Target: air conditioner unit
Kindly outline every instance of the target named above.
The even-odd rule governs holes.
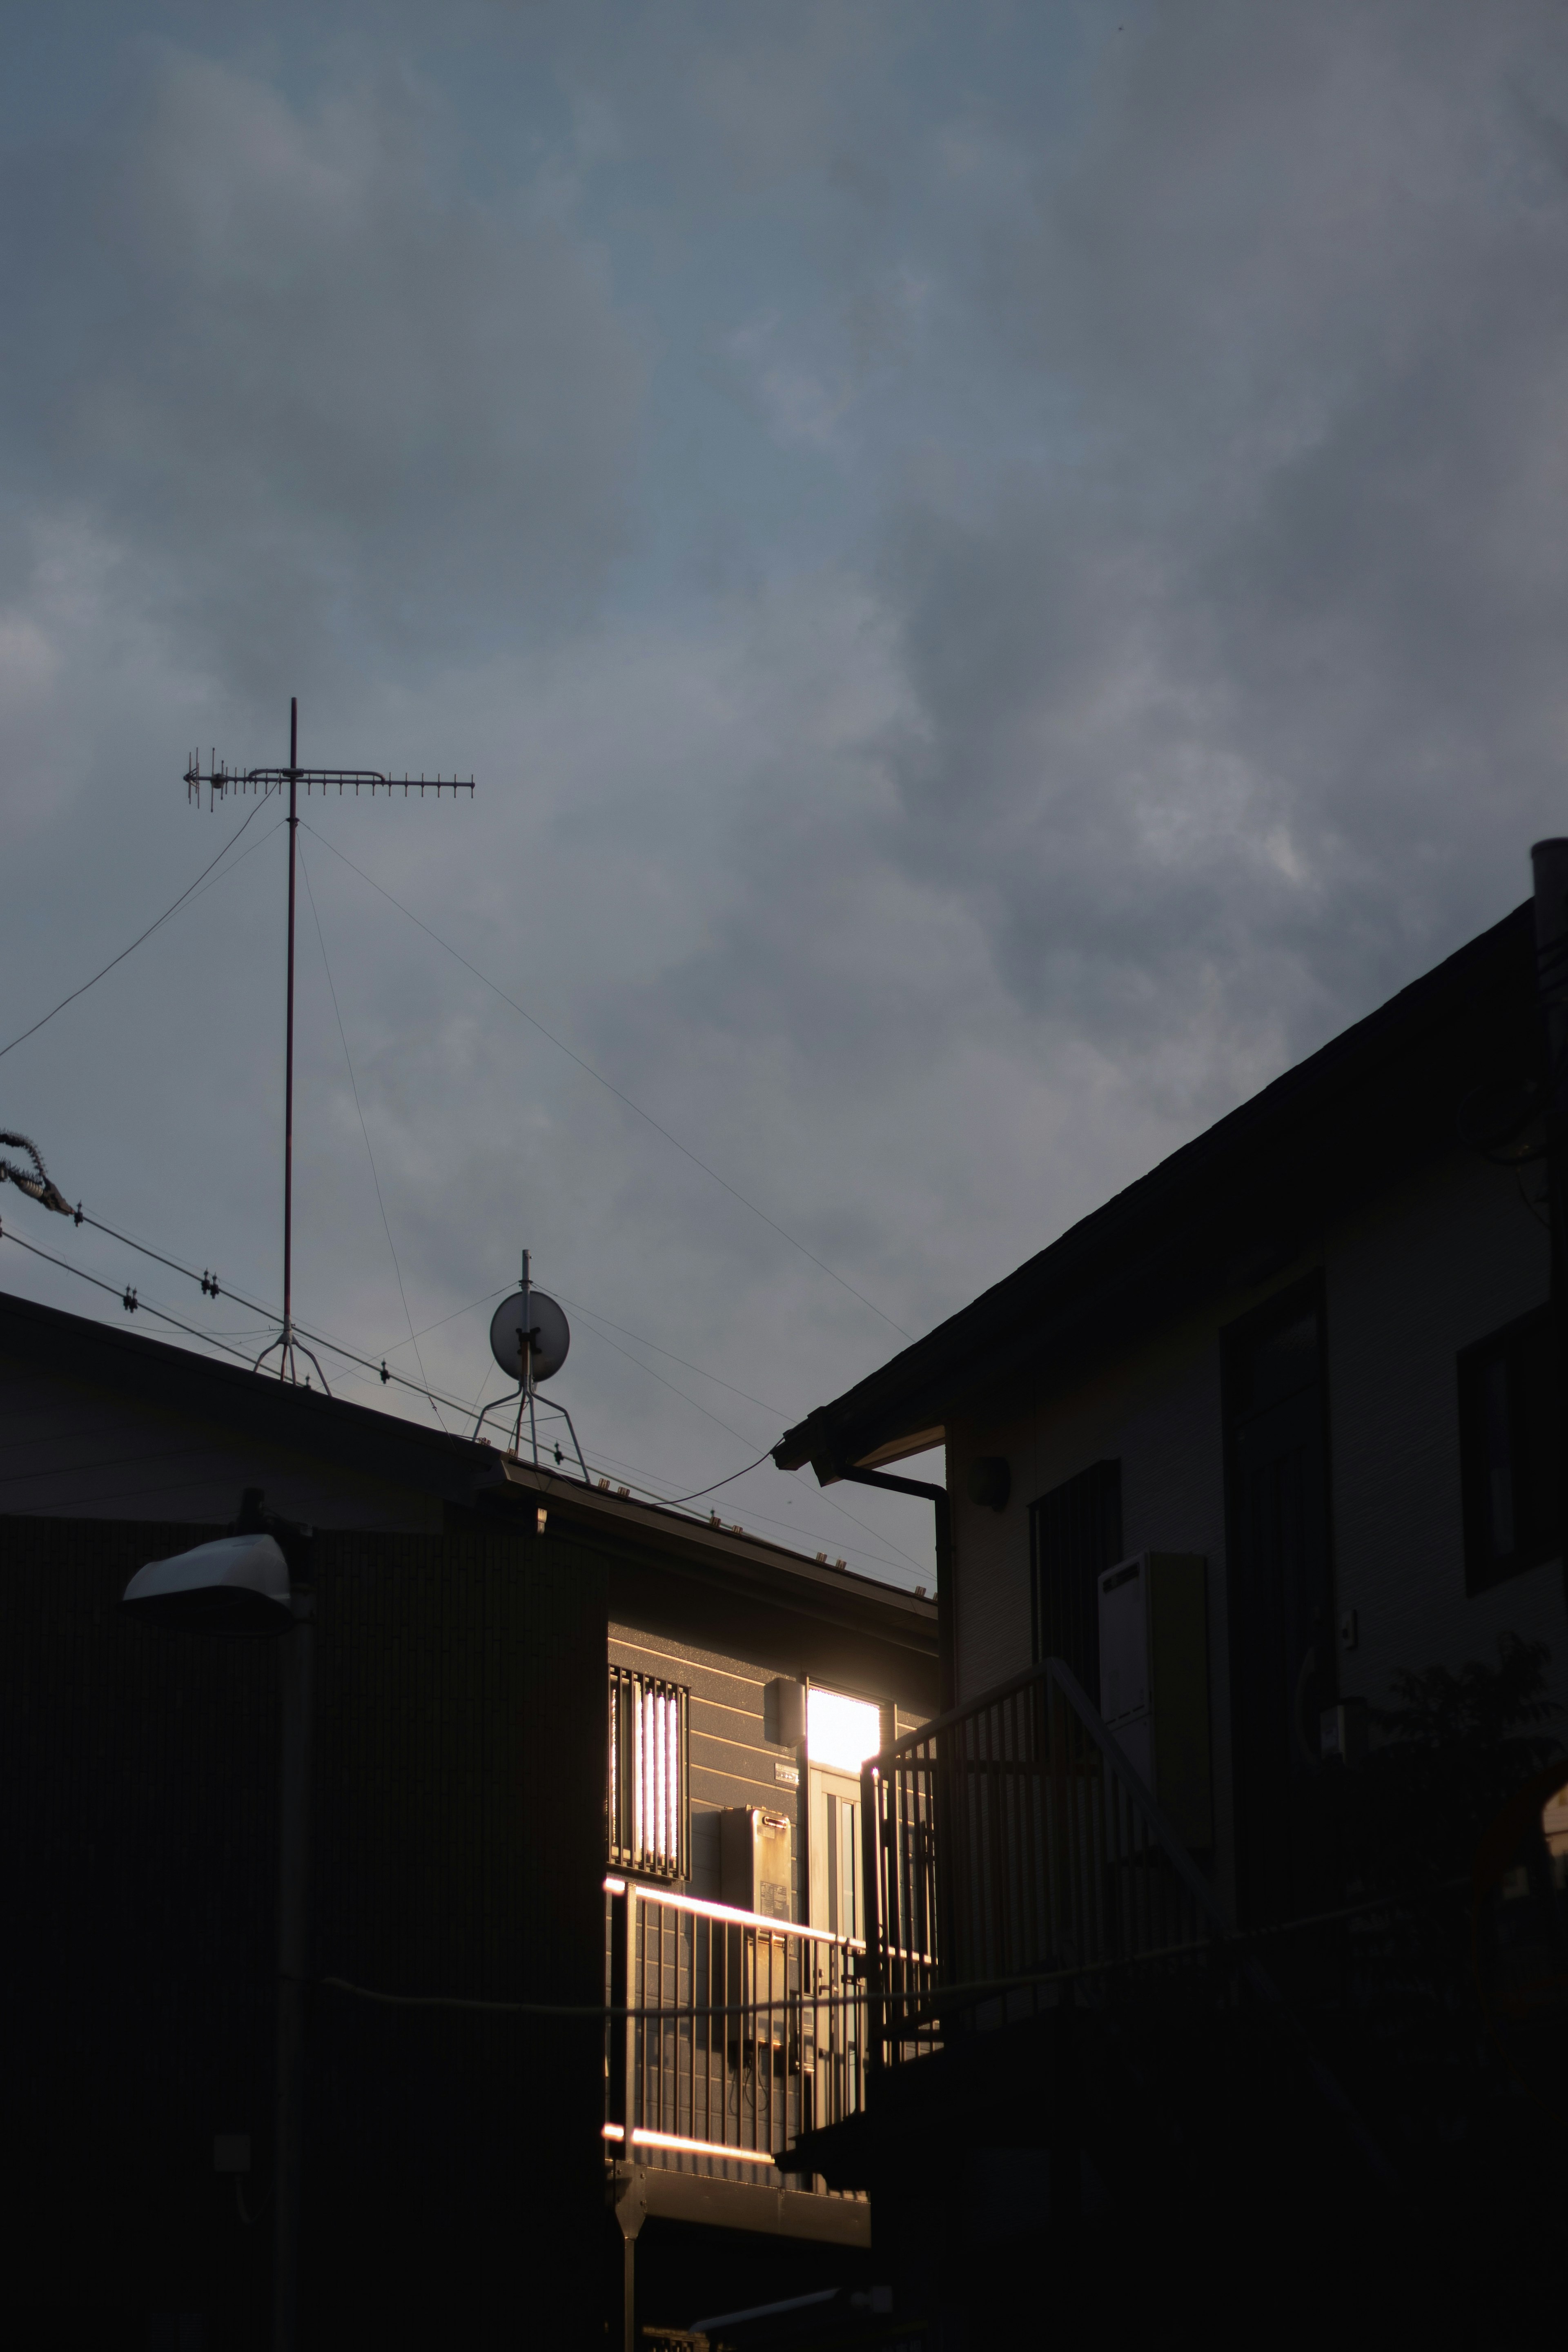
[[[1146,1552],[1103,1571],[1099,1580],[1100,1710],[1108,1728],[1187,1845],[1205,1848],[1214,1842],[1207,1656],[1206,1562],[1201,1556]]]

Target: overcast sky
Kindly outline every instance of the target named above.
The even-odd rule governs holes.
[[[0,422],[0,1045],[124,946],[216,853],[253,804],[192,810],[180,777],[195,743],[247,763],[283,760],[294,692],[305,761],[475,773],[474,804],[309,803],[300,937],[296,1313],[410,1372],[458,1398],[481,1391],[489,1307],[527,1246],[575,1330],[560,1388],[596,1470],[670,1494],[717,1479],[1526,895],[1531,839],[1568,826],[1568,14],[1531,0],[1173,0],[1153,6],[905,0],[284,5],[24,0],[7,12]],[[284,836],[268,804],[195,899],[102,983],[0,1062],[0,1125],[35,1136],[71,1200],[269,1305],[280,1298]],[[929,1511],[762,1467],[714,1497],[727,1517],[903,1581],[929,1578]],[[242,1348],[268,1336],[239,1309],[4,1191],[3,1225]],[[123,1322],[114,1299],[5,1244],[0,1286]],[[343,863],[350,859],[696,1156],[708,1175]],[[391,1409],[397,1391],[333,1378],[338,1392]]]

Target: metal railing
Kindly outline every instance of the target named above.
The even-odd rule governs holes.
[[[1200,1957],[1225,1925],[1209,1887],[1068,1667],[1051,1658],[985,1695],[930,1722],[866,1763],[862,1776],[863,1868],[867,1893],[869,2062],[877,2065],[919,2055],[955,2030],[994,2024],[1030,2012],[1055,1992],[1033,1979],[1160,1955]]]
[[[803,2132],[842,2120],[863,2105],[866,2049],[863,1945],[826,1932],[612,1875],[606,1879],[609,2001],[613,2015],[607,2027],[605,2141],[610,2154],[762,2180]]]

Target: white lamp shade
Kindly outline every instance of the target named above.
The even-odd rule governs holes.
[[[263,1634],[288,1632],[293,1621],[289,1570],[282,1550],[272,1535],[258,1533],[223,1538],[142,1567],[126,1587],[121,1605],[142,1620],[169,1628],[232,1634]]]

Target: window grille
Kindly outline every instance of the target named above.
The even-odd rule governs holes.
[[[620,1867],[665,1879],[683,1879],[689,1875],[688,1780],[689,1694],[686,1688],[630,1669],[613,1665],[609,1669],[608,1712],[608,1855]]]

